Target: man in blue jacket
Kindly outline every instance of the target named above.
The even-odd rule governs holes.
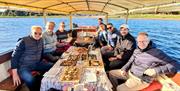
[[[11,64],[13,81],[14,85],[19,85],[21,84],[21,80],[25,82],[25,83],[31,91],[39,91],[40,83],[39,79],[34,78],[31,73],[33,71],[38,71],[43,73],[49,70],[52,66],[52,64],[50,63],[45,63],[42,61],[41,60],[43,49],[43,41],[41,37],[42,33],[42,28],[39,26],[32,26],[31,31],[31,35],[21,38],[16,45],[16,46],[12,54]],[[35,87],[38,86],[39,85],[39,87]],[[38,79],[38,83],[37,81]],[[37,82],[38,84],[36,84]],[[40,79],[41,81],[41,78]]]
[[[137,42],[138,48],[136,49],[135,50],[129,61],[121,69],[117,70],[113,70],[109,72],[109,76],[112,83],[114,87],[114,90],[117,86],[117,91],[135,91],[140,90],[149,86],[149,84],[153,81],[155,77],[162,74],[167,74],[174,73],[178,70],[175,67],[176,63],[175,65],[176,62],[159,49],[156,48],[152,42],[148,37],[148,34],[144,32],[140,32],[137,38]],[[121,85],[118,85],[118,79],[121,80],[126,80],[126,82]]]

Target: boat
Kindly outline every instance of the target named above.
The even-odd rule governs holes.
[[[108,23],[108,17],[111,16],[121,17],[122,15],[125,19],[125,23],[127,24],[128,22],[128,18],[129,14],[134,13],[156,13],[165,11],[169,12],[178,11],[180,10],[180,1],[178,0],[102,0],[51,0],[4,0],[0,0],[0,6],[3,8],[11,10],[11,9],[27,11],[28,12],[39,12],[43,14],[43,18],[45,23],[47,22],[46,18],[47,18],[48,13],[59,14],[69,17],[70,25],[70,30],[76,31],[79,32],[95,32],[96,30],[94,26],[80,26],[77,28],[73,28],[73,24],[72,22],[73,16],[77,16],[80,15],[79,17],[89,16],[90,18],[93,14],[93,17],[100,15],[105,18],[106,23]],[[0,90],[14,90],[18,91],[20,87],[14,87],[12,81],[10,69],[10,64],[11,56],[13,49],[12,49],[0,54],[0,74],[1,72],[0,81]],[[174,88],[177,91],[180,89],[180,74],[178,71],[178,73],[171,77],[165,75],[159,76],[157,81],[156,81],[149,87],[142,90],[143,91],[152,91],[152,89],[164,91],[175,91]]]

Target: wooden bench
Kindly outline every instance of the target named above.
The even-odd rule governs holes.
[[[12,50],[9,51],[4,53],[3,52],[0,56],[0,64],[1,66],[0,67],[5,67],[0,69],[2,69],[4,73],[1,73],[3,77],[1,77],[5,80],[0,79],[2,80],[0,83],[0,90],[16,91],[18,91],[20,87],[21,86],[15,86],[13,85],[13,81],[11,75],[11,73],[10,75],[8,71],[10,68],[10,62],[7,61],[10,61],[12,52]]]
[[[8,76],[4,77],[1,77],[5,79],[4,80],[0,79],[2,80],[0,83],[0,91],[2,90],[11,91],[19,91],[20,90],[22,85],[23,85],[23,81],[21,85],[17,86],[15,86],[13,85],[12,72],[10,65],[10,62],[12,51],[11,49],[10,51],[0,54],[0,67],[1,71],[4,70],[2,71]],[[36,71],[32,71],[32,75],[35,76],[40,75],[40,73]],[[5,75],[2,73],[1,73],[2,75],[1,76]],[[1,67],[5,67],[3,69]]]
[[[4,80],[1,82],[0,83],[0,90],[4,90],[13,91],[19,91],[21,87],[21,85],[17,86],[14,86],[13,83],[12,77],[8,77],[8,78]]]

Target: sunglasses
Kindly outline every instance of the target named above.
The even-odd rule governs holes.
[[[43,33],[40,33],[34,32],[35,35],[41,35]]]
[[[107,29],[111,29],[113,27],[107,27]]]

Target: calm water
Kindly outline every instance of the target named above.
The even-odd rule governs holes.
[[[130,32],[136,37],[138,33],[139,32],[143,31],[148,32],[152,40],[156,43],[158,47],[164,51],[170,56],[174,58],[180,62],[180,21],[172,20],[146,20],[142,19],[142,20],[137,19],[133,19],[128,21],[128,23],[131,29]],[[0,18],[0,53],[14,48],[17,40],[19,38],[29,34],[30,30],[30,27],[33,25],[39,25],[44,26],[44,22],[42,18]],[[78,24],[79,25],[97,26],[97,19],[77,18],[72,20],[74,21],[73,22]],[[46,19],[49,21],[53,21],[57,23],[56,29],[58,28],[58,24],[62,21],[63,21],[67,24],[65,25],[69,25],[69,21],[68,18],[50,18]],[[113,23],[115,27],[119,28],[119,25],[125,22],[124,20],[118,19],[110,19],[109,22]]]

